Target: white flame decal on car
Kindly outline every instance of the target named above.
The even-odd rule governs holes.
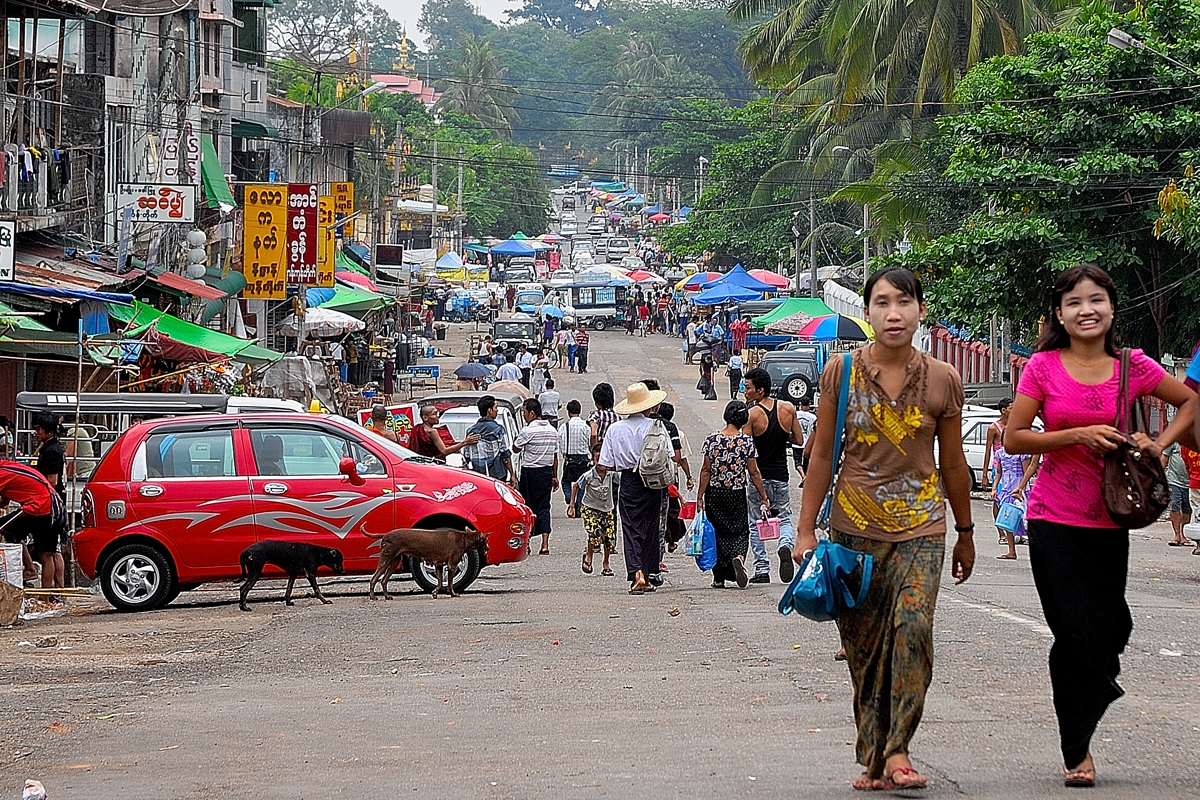
[[[465,481],[453,487],[444,491],[433,491],[433,498],[440,503],[461,497],[477,490],[477,487],[473,482]]]

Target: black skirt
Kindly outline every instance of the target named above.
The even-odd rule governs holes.
[[[708,486],[705,495],[705,515],[715,530],[718,558],[713,570],[713,581],[737,580],[732,561],[737,557],[747,555],[749,543],[749,524],[745,489]]]
[[[648,489],[637,472],[631,469],[622,471],[619,486],[619,508],[622,527],[625,562],[629,581],[635,580],[636,572],[640,570],[647,576],[658,573],[660,560],[660,507],[665,491]]]
[[[517,489],[536,518],[534,535],[547,534],[551,532],[551,520],[550,511],[553,477],[553,466],[534,467],[522,466]]]

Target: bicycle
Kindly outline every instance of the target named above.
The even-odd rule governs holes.
[[[559,368],[559,355],[553,343],[545,349],[545,356],[547,360],[547,368],[553,370]]]

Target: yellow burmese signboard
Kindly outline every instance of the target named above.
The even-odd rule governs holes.
[[[335,213],[335,198],[331,196],[321,196],[319,200],[318,217],[318,250],[317,273],[317,286],[327,288],[334,287],[335,269],[335,252],[336,248],[334,227]]]
[[[266,185],[247,185],[244,190],[243,259],[243,273],[247,283],[241,295],[248,299],[284,300],[286,296],[286,271],[285,258],[287,231],[287,184]]]

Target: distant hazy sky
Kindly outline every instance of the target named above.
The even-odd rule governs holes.
[[[416,28],[425,0],[375,0],[395,18],[406,25],[409,38],[419,46],[424,47],[424,35]],[[469,0],[481,13],[496,22],[505,22],[507,10],[521,5],[520,0]]]

